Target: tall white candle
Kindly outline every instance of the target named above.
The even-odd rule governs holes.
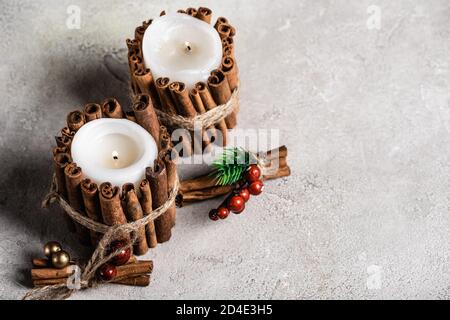
[[[211,71],[219,67],[221,63],[222,55],[222,46],[220,37],[212,25],[186,14],[178,13],[170,13],[155,19],[147,29],[144,34],[143,41],[143,56],[146,67],[150,69],[155,80],[160,77],[168,77],[171,82],[178,81],[184,83],[188,89],[192,88],[198,81],[207,81]]]
[[[74,162],[82,169],[84,177],[89,178],[98,184],[105,182],[109,182],[114,185],[119,187],[128,182],[138,185],[145,176],[145,168],[153,166],[153,163],[157,156],[157,148],[155,140],[147,131],[137,124],[131,121],[124,119],[110,119],[107,118],[90,121],[78,130],[73,139],[71,147],[71,154]]]

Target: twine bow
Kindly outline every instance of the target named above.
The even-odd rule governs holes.
[[[123,248],[130,248],[137,239],[137,230],[157,218],[169,209],[175,201],[179,186],[179,181],[177,176],[174,188],[170,191],[168,199],[163,205],[149,213],[139,220],[116,226],[109,226],[95,221],[81,214],[72,208],[68,202],[56,192],[56,178],[54,174],[49,192],[42,202],[42,207],[46,208],[52,203],[57,202],[66,213],[76,222],[87,228],[103,235],[90,259],[82,269],[79,287],[71,286],[70,288],[65,284],[50,285],[33,289],[26,294],[23,299],[30,300],[67,299],[74,291],[89,288],[101,283],[96,281],[95,276],[97,269],[112,258],[120,253]],[[125,233],[131,233],[132,235],[127,245],[107,255],[109,245],[114,241],[119,239]]]

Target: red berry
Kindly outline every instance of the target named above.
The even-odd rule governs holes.
[[[123,248],[119,253],[118,255],[114,256],[111,260],[112,263],[117,266],[122,265],[128,262],[131,256],[131,250],[129,247],[125,248],[126,244],[122,241],[114,241],[110,246],[110,253],[112,253],[120,249],[121,248]]]
[[[229,210],[226,208],[224,207],[220,207],[217,209],[218,213],[217,211],[217,215],[220,219],[224,219],[227,218],[229,214]]]
[[[262,181],[258,180],[254,182],[253,182],[249,185],[248,189],[250,193],[250,194],[254,195],[258,195],[263,192],[264,186],[264,185]]]
[[[251,165],[250,165],[245,173],[245,177],[248,183],[251,183],[255,181],[259,180],[259,179],[261,175],[261,171],[257,165],[253,164]]]
[[[217,221],[219,219],[218,214],[217,216],[218,210],[216,209],[214,209],[210,211],[209,214],[209,218],[214,221]]]
[[[245,202],[243,198],[242,197],[238,195],[233,195],[228,201],[228,209],[234,213],[240,213],[244,210],[245,206]]]
[[[246,188],[241,188],[243,189],[239,190],[238,195],[242,197],[246,203],[249,200],[250,196],[249,190]]]
[[[101,279],[105,281],[109,281],[113,279],[117,274],[117,270],[116,267],[110,264],[104,264],[99,268],[98,273]]]

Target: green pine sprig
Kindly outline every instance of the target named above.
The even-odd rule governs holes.
[[[230,185],[235,183],[242,179],[245,171],[250,164],[255,163],[256,159],[254,155],[242,148],[234,148],[230,147],[224,149],[223,153],[212,163],[213,170],[212,175],[215,175],[217,185]]]

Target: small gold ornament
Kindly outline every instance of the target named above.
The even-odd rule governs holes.
[[[66,267],[70,262],[70,257],[68,253],[66,251],[62,250],[61,251],[51,254],[51,263],[53,267],[60,269]]]
[[[61,251],[62,249],[61,245],[57,242],[55,241],[51,241],[47,243],[46,243],[44,247],[44,253],[47,258],[50,258],[54,252],[55,253]]]

